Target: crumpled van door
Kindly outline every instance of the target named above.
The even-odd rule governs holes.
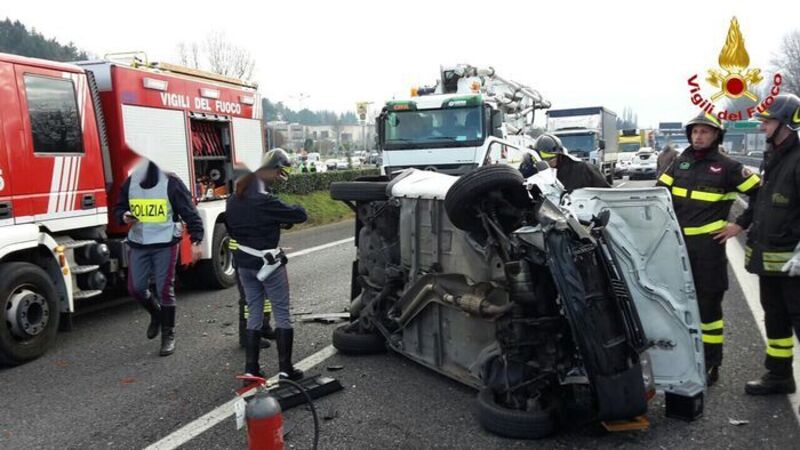
[[[611,214],[607,229],[610,246],[626,280],[635,303],[647,338],[653,344],[648,351],[651,359],[655,385],[658,391],[672,391],[680,386],[681,392],[698,393],[705,387],[705,373],[699,311],[687,252],[668,192],[662,188],[620,189],[587,189],[574,190],[562,203],[581,220],[587,220],[605,210],[610,210]]]

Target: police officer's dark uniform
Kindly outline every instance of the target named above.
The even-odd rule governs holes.
[[[259,347],[263,322],[263,309],[265,298],[269,298],[276,326],[274,331],[278,356],[280,376],[296,380],[302,378],[303,372],[294,368],[291,360],[294,335],[289,312],[289,286],[286,268],[286,257],[278,246],[281,228],[289,224],[302,223],[308,219],[303,207],[287,205],[270,192],[269,186],[277,177],[286,178],[291,165],[287,152],[280,149],[273,149],[264,156],[261,169],[239,180],[235,194],[228,199],[226,210],[226,221],[230,235],[238,244],[233,254],[236,261],[237,273],[244,291],[248,308],[247,330],[245,338],[246,360],[245,369],[246,373],[263,376],[259,362]]]
[[[700,312],[702,337],[704,345],[708,386],[716,382],[722,360],[723,332],[724,327],[722,305],[724,293],[728,288],[726,246],[714,238],[714,234],[726,228],[730,209],[739,193],[753,194],[757,190],[760,179],[741,164],[720,153],[718,148],[724,137],[724,130],[719,120],[708,114],[702,113],[686,124],[686,137],[692,142],[692,131],[695,126],[706,126],[717,130],[717,139],[709,148],[701,149],[691,146],[684,150],[659,177],[657,184],[670,190],[676,215],[680,224],[689,255]],[[736,223],[746,225],[746,218],[744,214]]]
[[[770,146],[764,157],[763,172],[763,182],[756,199],[750,203],[748,210],[753,216],[752,224],[748,231],[745,253],[747,271],[759,275],[760,299],[765,315],[765,324],[768,341],[765,364],[767,372],[761,379],[747,383],[745,389],[748,394],[759,395],[796,392],[795,382],[792,371],[794,334],[800,337],[800,143],[797,132],[800,128],[800,98],[794,95],[779,95],[765,113],[755,115],[761,120],[777,120],[780,125],[767,140]],[[777,133],[781,133],[782,141],[775,141]]]
[[[553,134],[545,133],[537,138],[533,146],[543,160],[548,161],[552,167],[556,168],[556,177],[562,184],[567,192],[577,189],[590,187],[603,188],[610,188],[611,186],[597,168],[588,163],[575,158],[567,154],[559,138]]]

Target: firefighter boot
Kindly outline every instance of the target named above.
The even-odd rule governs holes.
[[[707,383],[707,387],[711,387],[718,381],[719,377],[719,366],[715,365],[710,365],[706,367],[706,372],[707,376],[706,379]]]
[[[175,337],[174,333],[175,319],[175,306],[161,306],[161,333],[162,337],[161,342],[160,356],[169,356],[175,351]]]
[[[153,339],[158,336],[161,322],[160,317],[160,307],[155,298],[151,295],[148,299],[141,302],[142,305],[150,315],[150,322],[148,326],[146,335],[148,339]]]
[[[767,372],[758,380],[751,381],[746,383],[745,390],[746,394],[751,395],[791,394],[795,392],[796,388],[795,381],[792,374],[784,375],[779,375],[772,372]]]
[[[303,379],[303,371],[294,368],[292,363],[293,329],[289,328],[276,328],[275,333],[278,353],[279,371],[279,377],[296,381]]]
[[[260,344],[261,336],[259,330],[245,330],[245,352],[246,356],[245,373],[249,375],[267,378],[261,370],[259,362],[260,350]],[[245,381],[244,385],[248,385],[251,382]]]

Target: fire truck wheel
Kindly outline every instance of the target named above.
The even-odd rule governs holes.
[[[541,439],[551,434],[556,430],[555,410],[551,407],[535,411],[526,411],[507,408],[497,402],[493,391],[489,388],[483,388],[479,393],[477,398],[478,416],[479,422],[484,429],[500,436],[518,439]]]
[[[382,335],[378,333],[359,333],[356,327],[350,324],[334,329],[332,342],[334,347],[342,353],[349,355],[368,355],[382,353],[386,352],[386,342]]]
[[[0,311],[3,315],[0,325],[0,364],[17,365],[41,356],[54,342],[58,330],[60,314],[56,290],[47,273],[38,266],[25,262],[10,262],[0,264]]]
[[[233,255],[229,247],[230,238],[224,224],[218,222],[214,227],[212,242],[212,252],[211,259],[203,260],[198,263],[196,275],[208,287],[214,289],[225,289],[235,285],[235,279],[236,275],[232,259]]]

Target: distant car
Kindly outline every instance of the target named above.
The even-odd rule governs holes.
[[[630,180],[641,179],[655,179],[657,170],[657,155],[653,149],[648,147],[644,147],[635,154],[631,160],[631,162],[627,169]]]
[[[336,169],[339,170],[345,170],[349,168],[349,166],[347,160],[340,160],[337,162]]]
[[[751,151],[746,154],[747,157],[758,158],[763,158],[764,154],[764,152],[762,151]]]
[[[334,159],[329,159],[325,161],[325,165],[328,170],[336,170],[337,168],[338,160]]]

